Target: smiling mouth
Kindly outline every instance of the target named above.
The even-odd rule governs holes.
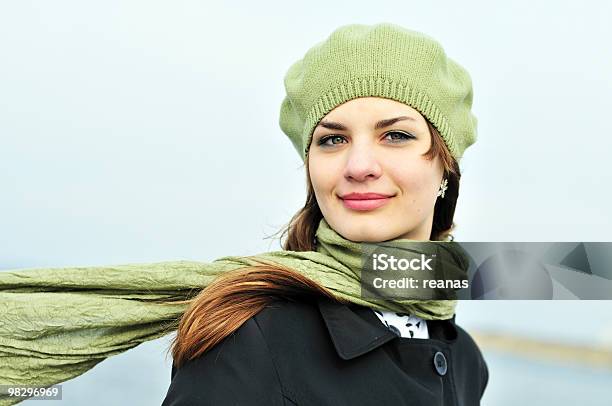
[[[385,197],[369,199],[344,199],[340,198],[345,208],[352,210],[359,211],[371,211],[379,208],[385,205],[389,202],[392,197]]]

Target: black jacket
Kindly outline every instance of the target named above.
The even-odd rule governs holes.
[[[480,350],[467,332],[455,324],[455,319],[440,321],[427,321],[430,339],[414,339],[400,337],[384,326],[370,308],[352,304],[347,306],[323,297],[309,301],[278,301],[247,321],[234,333],[200,357],[193,360],[178,369],[173,367],[171,384],[162,406],[213,405],[311,405],[315,406],[334,405],[446,405],[469,406],[478,405],[488,382],[488,369]]]

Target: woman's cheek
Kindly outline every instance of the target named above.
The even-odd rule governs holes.
[[[428,177],[423,175],[423,171],[410,170],[412,171],[405,171],[397,176],[400,188],[407,194],[411,196],[415,196],[422,192],[429,186]]]

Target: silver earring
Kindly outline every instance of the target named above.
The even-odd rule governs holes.
[[[445,192],[447,189],[448,179],[445,178],[441,184],[437,196],[439,196],[442,198],[444,198]]]

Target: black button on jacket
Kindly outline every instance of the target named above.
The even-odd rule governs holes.
[[[488,368],[480,350],[467,332],[455,324],[455,319],[427,321],[430,339],[403,338],[398,336],[382,324],[370,308],[353,304],[345,305],[323,297],[309,301],[277,301],[246,322],[234,333],[204,354],[177,369],[173,367],[171,384],[162,406],[215,405],[263,405],[267,406],[284,405],[397,405],[447,405],[468,406],[479,405],[488,380]]]

